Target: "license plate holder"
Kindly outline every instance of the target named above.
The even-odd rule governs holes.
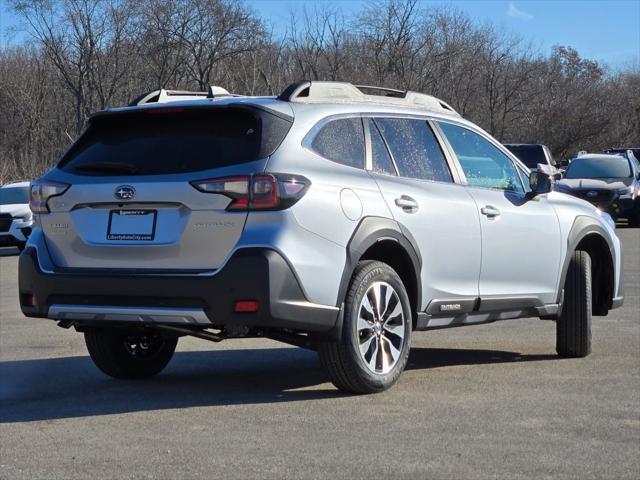
[[[157,214],[157,210],[139,209],[132,209],[128,210],[120,209],[110,211],[107,232],[107,240],[116,241],[153,241],[155,237]]]

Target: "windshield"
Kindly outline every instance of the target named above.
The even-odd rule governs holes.
[[[621,157],[616,158],[602,158],[576,159],[571,162],[565,173],[564,178],[621,178],[631,176],[631,170],[628,159]]]
[[[507,149],[508,149],[526,165],[530,169],[536,169],[539,163],[546,164],[547,163],[542,146],[538,145],[505,145]]]
[[[25,204],[29,203],[29,187],[9,187],[7,188],[0,188],[0,205],[17,204]]]

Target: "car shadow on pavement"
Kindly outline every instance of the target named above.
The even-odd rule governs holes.
[[[294,348],[178,352],[163,373],[151,379],[136,381],[115,380],[102,375],[87,356],[0,362],[0,423],[22,422],[204,406],[269,403],[335,398],[345,396],[334,388],[321,368],[315,352]],[[413,348],[407,369],[417,370],[460,365],[548,360],[558,358],[553,355],[525,355],[504,351],[425,348]]]

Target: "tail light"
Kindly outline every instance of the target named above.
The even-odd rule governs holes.
[[[310,181],[304,177],[297,175],[273,174],[251,175],[226,177],[196,181],[190,183],[198,190],[205,193],[213,193],[225,195],[232,199],[226,209],[230,211],[263,210],[280,210],[285,209],[293,205],[303,196],[310,185]]]
[[[30,197],[29,206],[32,212],[37,213],[47,213],[50,211],[48,205],[48,200],[53,197],[61,195],[69,188],[68,184],[46,181],[35,181],[31,183],[30,192]]]

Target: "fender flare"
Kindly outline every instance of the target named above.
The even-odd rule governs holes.
[[[355,229],[346,247],[346,260],[339,287],[336,305],[341,306],[343,302],[351,279],[357,264],[365,252],[379,241],[389,240],[396,242],[407,252],[412,264],[415,277],[417,310],[419,310],[422,296],[421,281],[422,258],[419,249],[415,240],[408,230],[401,224],[389,218],[368,216],[363,218]]]
[[[559,305],[562,304],[565,281],[572,255],[581,241],[589,235],[595,234],[602,238],[606,243],[608,247],[613,268],[614,281],[615,283],[615,260],[616,256],[614,247],[610,237],[604,228],[594,219],[588,216],[581,215],[576,217],[567,238],[567,248],[565,258],[561,267],[560,274],[560,278],[556,300]],[[621,286],[621,272],[617,272],[619,285]],[[612,295],[615,296],[615,290]]]

